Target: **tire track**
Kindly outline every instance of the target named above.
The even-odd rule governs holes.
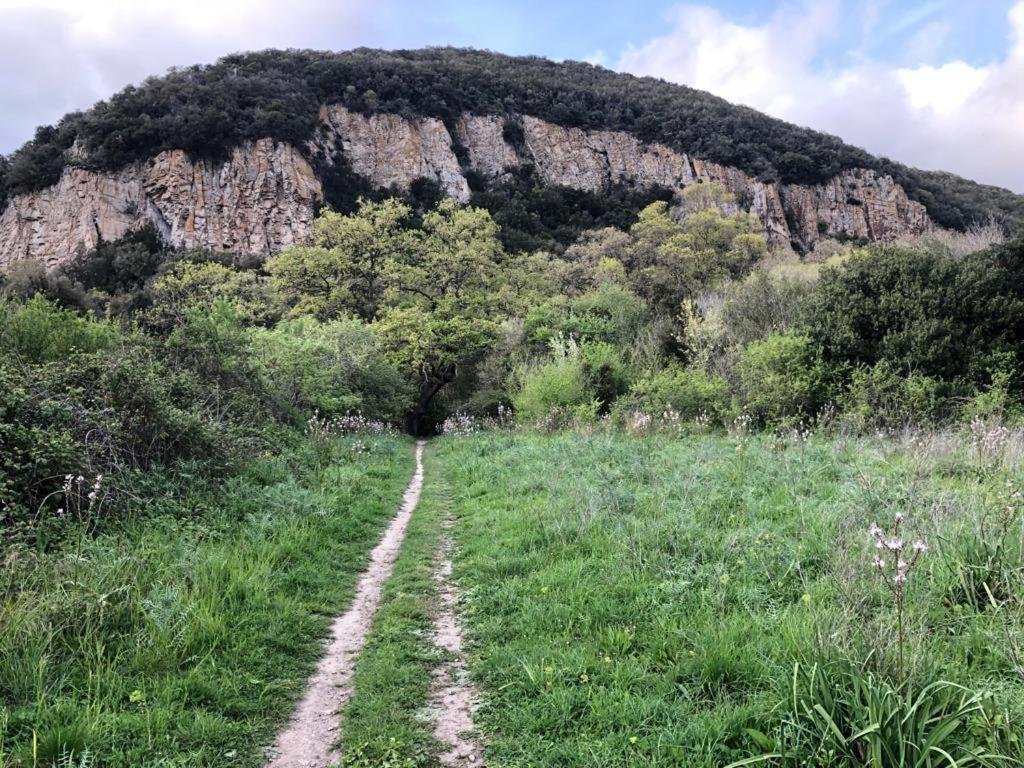
[[[439,562],[434,575],[437,589],[436,613],[433,620],[435,645],[444,652],[445,660],[434,669],[429,702],[430,709],[436,716],[434,736],[447,748],[438,757],[441,765],[447,768],[479,768],[483,765],[481,745],[476,735],[473,718],[477,693],[470,680],[464,647],[463,635],[456,613],[458,589],[452,578],[452,558],[454,547],[451,531],[453,525],[450,515],[446,515],[442,525],[444,529],[438,556]]]
[[[384,536],[372,552],[369,565],[361,576],[351,605],[345,613],[335,618],[325,654],[308,682],[304,695],[291,719],[279,734],[273,747],[268,750],[269,760],[266,768],[328,768],[339,763],[340,754],[336,746],[340,733],[340,713],[352,694],[352,681],[356,658],[367,640],[374,616],[378,608],[384,584],[390,576],[412,514],[418,503],[422,488],[424,473],[422,459],[424,441],[418,441],[416,447],[416,471],[403,497],[401,508],[389,524]]]

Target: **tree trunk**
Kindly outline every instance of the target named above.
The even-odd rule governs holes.
[[[429,410],[434,398],[454,377],[454,371],[446,370],[439,378],[427,378],[421,383],[416,406],[406,415],[406,430],[411,434],[418,437],[429,436],[434,430],[434,425],[429,420]]]

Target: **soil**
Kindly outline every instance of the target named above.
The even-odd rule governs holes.
[[[360,578],[352,604],[345,613],[335,618],[325,652],[307,685],[305,693],[294,714],[269,751],[268,768],[326,768],[337,765],[341,755],[337,749],[341,711],[352,695],[352,681],[356,658],[367,640],[380,600],[383,587],[390,576],[412,514],[418,503],[423,481],[422,455],[424,443],[420,440],[416,447],[416,471],[404,495],[401,507],[390,523],[381,541],[371,553],[369,566]]]

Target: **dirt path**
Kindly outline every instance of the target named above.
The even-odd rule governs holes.
[[[337,764],[341,756],[335,746],[339,735],[340,713],[351,696],[351,686],[356,657],[366,641],[379,603],[383,586],[391,574],[411,516],[419,500],[423,481],[423,440],[416,446],[416,471],[406,491],[399,511],[390,523],[381,541],[371,553],[370,564],[361,577],[352,603],[348,610],[334,620],[331,638],[317,669],[308,682],[306,691],[295,712],[269,752],[268,768],[327,768]]]
[[[429,699],[430,710],[436,714],[435,737],[449,748],[437,757],[445,768],[463,768],[483,766],[480,744],[474,734],[473,712],[476,693],[470,681],[465,656],[462,632],[455,612],[458,590],[452,579],[452,558],[453,542],[450,531],[453,522],[447,517],[443,523],[444,531],[439,554],[439,563],[434,577],[437,584],[437,604],[434,619],[434,642],[446,654],[446,660],[434,669],[434,678]]]

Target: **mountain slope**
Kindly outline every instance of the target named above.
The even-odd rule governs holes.
[[[67,115],[57,127],[44,129],[0,167],[0,207],[13,208],[27,194],[52,189],[21,212],[5,211],[9,243],[14,219],[36,234],[67,214],[68,197],[51,194],[60,187],[93,187],[96,200],[110,202],[113,216],[131,227],[146,219],[169,237],[175,224],[153,199],[162,195],[206,193],[229,177],[235,179],[212,198],[225,238],[207,237],[197,244],[261,252],[301,237],[307,210],[322,200],[341,207],[356,194],[395,181],[409,191],[418,166],[386,172],[392,157],[382,153],[370,174],[344,146],[358,144],[323,116],[342,116],[349,129],[361,120],[383,131],[397,130],[449,143],[455,166],[419,174],[451,194],[451,185],[485,196],[498,185],[511,197],[531,185],[525,177],[544,165],[542,145],[529,142],[528,124],[554,126],[592,147],[614,133],[615,147],[639,139],[643,152],[684,157],[696,177],[698,160],[714,170],[705,179],[726,181],[747,208],[763,189],[777,190],[782,207],[772,215],[786,220],[775,237],[806,247],[817,230],[854,237],[879,236],[851,207],[873,204],[855,191],[845,200],[831,199],[823,218],[818,203],[786,204],[786,189],[802,188],[809,199],[834,198],[868,179],[874,195],[902,216],[900,227],[921,228],[917,202],[937,226],[959,228],[992,217],[1010,226],[1024,219],[1024,197],[945,174],[922,172],[871,155],[836,138],[782,122],[699,91],[653,79],[622,75],[589,65],[454,49],[388,52],[361,49],[352,52],[268,51],[226,57],[215,65],[183,69],[127,89],[86,112]],[[491,136],[484,172],[467,148],[466,118],[491,116],[501,138]],[[639,167],[603,180],[565,185],[587,195],[630,197]],[[280,215],[280,183],[258,182],[265,162],[301,187],[302,209]],[[60,239],[68,248],[106,237],[120,229],[84,216]],[[231,217],[258,218],[269,211],[268,233],[232,232]],[[173,213],[193,221],[198,211],[207,225],[206,204]],[[7,255],[38,255],[23,248],[24,232],[6,250]],[[653,171],[650,188],[683,178]],[[386,134],[363,144],[391,151]],[[563,185],[565,174],[546,173],[540,181]],[[173,179],[159,178],[153,167],[176,169]],[[289,157],[287,170],[267,159],[274,154]],[[126,177],[143,192],[118,186]],[[430,195],[437,191],[422,185],[412,191]],[[565,162],[580,162],[578,146]],[[506,160],[515,173],[493,166]],[[898,232],[885,225],[880,236]],[[771,216],[762,216],[770,235]],[[576,205],[594,208],[589,198]]]

